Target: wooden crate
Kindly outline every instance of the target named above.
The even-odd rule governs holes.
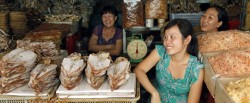
[[[234,78],[219,78],[216,82],[215,97],[215,103],[235,103],[237,102],[233,101],[234,100],[230,97],[225,89],[225,86],[231,82],[242,79],[243,78],[245,77],[236,77]]]

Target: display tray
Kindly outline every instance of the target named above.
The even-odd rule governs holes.
[[[44,103],[51,101],[51,99],[56,95],[54,95],[57,88],[59,86],[57,85],[50,89],[42,92],[36,95],[36,93],[33,89],[28,87],[28,84],[25,85],[12,91],[8,93],[0,94],[0,103],[28,103],[26,102],[30,103],[34,102],[34,103],[39,101],[42,102],[46,102]]]
[[[228,94],[226,90],[225,91],[225,86],[229,84],[231,82],[233,82],[239,80],[243,78],[246,78],[244,77],[235,77],[233,78],[219,78],[216,82],[215,98],[215,103],[236,103]],[[244,103],[250,103],[248,102],[241,102]],[[249,100],[250,102],[250,99]]]
[[[70,90],[68,90],[61,85],[59,87],[56,92],[57,96],[60,98],[101,98],[118,97],[135,97],[135,93],[136,79],[135,74],[131,73],[130,77],[127,82],[127,83],[122,86],[118,89],[113,91],[112,92],[108,83],[108,80],[104,80],[106,81],[101,85],[99,89],[97,90],[91,87],[87,82],[86,78],[83,78],[80,83],[79,85],[74,88]]]
[[[127,83],[119,88],[118,90],[111,91],[109,85],[108,87],[107,81],[104,82],[101,87],[97,90],[93,89],[89,84],[86,84],[87,83],[86,78],[83,79],[79,86],[76,87],[71,90],[67,90],[61,86],[58,88],[57,93],[58,98],[57,102],[61,102],[80,103],[135,103],[139,100],[140,96],[140,86],[139,82],[136,82],[136,79],[135,74],[131,74],[131,76]],[[99,97],[95,94],[101,91],[104,93],[106,92],[107,93],[105,96],[103,95]],[[112,95],[113,92],[114,94],[118,93],[122,94],[122,95]],[[68,91],[70,91],[74,93],[75,94],[70,94],[70,92]],[[81,90],[86,90],[84,95],[84,92]],[[84,85],[85,82],[85,87],[84,87],[80,85]],[[78,89],[78,92],[73,92],[74,91],[77,91]],[[84,89],[84,88],[88,88],[89,89]],[[68,93],[67,95],[66,97],[66,93]],[[93,94],[89,93],[92,92]],[[64,93],[64,95],[61,94]],[[125,95],[123,94],[127,94]],[[80,90],[82,91],[79,91]]]

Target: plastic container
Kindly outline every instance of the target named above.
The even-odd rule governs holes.
[[[169,16],[170,20],[176,19],[177,18],[186,19],[190,21],[193,26],[201,25],[200,24],[200,18],[203,13],[201,12],[197,13],[170,13]]]

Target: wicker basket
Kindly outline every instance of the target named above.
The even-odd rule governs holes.
[[[0,22],[7,22],[8,20],[8,12],[0,12]]]
[[[136,87],[136,93],[135,97],[131,98],[132,97],[120,98],[121,97],[117,98],[68,98],[62,99],[58,98],[57,103],[137,103],[137,102],[140,98],[140,85],[138,81],[137,80]]]
[[[24,12],[12,11],[14,12],[10,12],[9,17],[10,15],[10,21],[15,21],[26,22],[26,18],[27,20],[26,15]]]

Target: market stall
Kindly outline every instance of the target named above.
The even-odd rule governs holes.
[[[148,100],[149,95],[142,97],[146,91],[142,89],[135,75],[132,71],[148,53],[150,53],[156,44],[161,44],[161,28],[170,20],[178,18],[188,19],[194,27],[195,34],[199,32],[198,36],[202,60],[205,66],[205,74],[204,81],[210,93],[217,103],[248,103],[250,100],[249,93],[250,58],[249,53],[250,43],[249,22],[250,2],[246,0],[191,0],[187,1],[183,0],[2,0],[0,3],[0,89],[0,102],[21,103],[32,102],[30,103],[43,102],[58,102],[111,103],[135,103],[143,99]],[[119,55],[124,57],[116,61],[112,61],[105,57],[103,61],[93,56],[99,54],[88,54],[86,47],[86,42],[82,42],[84,36],[91,34],[92,30],[91,26],[100,20],[99,16],[101,7],[112,4],[118,9],[118,23],[123,29],[123,54]],[[239,29],[209,34],[200,34],[200,18],[203,14],[202,7],[203,3],[211,5],[217,4],[225,8],[229,13],[230,18],[229,29]],[[147,27],[147,33],[138,33],[138,30],[133,32],[129,33],[129,29],[134,27]],[[128,57],[135,54],[140,54],[144,54],[138,59],[134,60]],[[151,79],[155,79],[155,72],[148,74]],[[88,32],[78,32],[83,28],[88,29]],[[141,43],[143,47],[136,48],[137,43]],[[126,61],[118,69],[121,61]],[[133,38],[136,34],[136,32],[140,37]],[[238,30],[243,28],[245,31]],[[77,33],[82,36],[75,35]],[[99,15],[97,17],[90,17]],[[96,66],[98,63],[102,64]]]
[[[202,60],[205,65],[205,75],[204,80],[209,91],[214,98],[216,103],[232,103],[249,102],[249,91],[248,89],[250,86],[247,81],[247,77],[250,73],[250,68],[249,70],[250,65],[249,60],[250,60],[249,53],[250,41],[250,37],[249,32],[233,30],[223,31],[216,33],[210,33],[203,35],[198,35],[199,47],[200,51],[202,55]],[[243,83],[240,83],[239,78],[245,78]],[[230,85],[234,82],[236,82],[235,85]],[[237,92],[239,94],[231,94]],[[205,48],[209,46],[211,48]],[[235,87],[238,85],[240,87]],[[231,86],[231,88],[227,86]]]

